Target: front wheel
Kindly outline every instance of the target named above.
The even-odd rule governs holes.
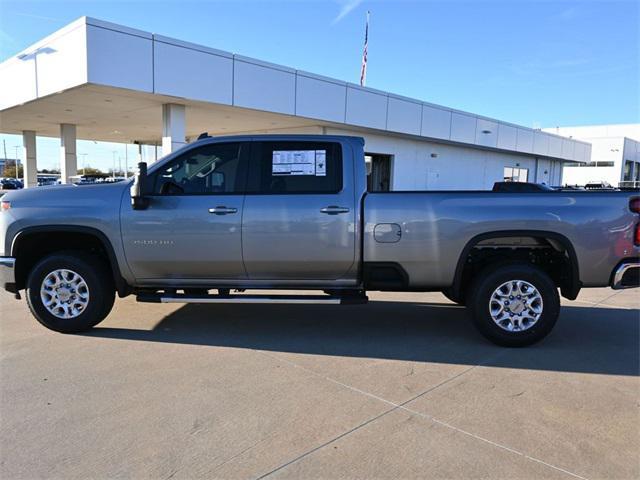
[[[41,324],[52,330],[65,333],[81,332],[90,329],[105,318],[113,306],[115,298],[115,290],[112,278],[103,260],[99,257],[89,255],[82,252],[68,251],[49,255],[36,264],[28,276],[26,288],[27,303],[32,313]]]
[[[549,334],[558,319],[560,307],[560,301],[556,285],[544,271],[527,264],[509,264],[493,269],[489,267],[480,273],[474,281],[467,300],[474,324],[480,332],[491,341],[501,346],[516,347],[528,346],[539,341]]]

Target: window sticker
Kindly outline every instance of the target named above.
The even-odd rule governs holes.
[[[326,176],[326,150],[315,150],[315,176]]]
[[[311,176],[326,176],[326,150],[277,150],[272,152],[272,176],[300,175]]]

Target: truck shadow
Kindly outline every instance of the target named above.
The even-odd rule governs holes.
[[[640,317],[639,310],[564,306],[554,331],[541,343],[524,349],[506,349],[492,345],[477,333],[468,320],[465,308],[451,304],[372,301],[366,306],[234,305],[186,305],[164,318],[151,330],[98,327],[84,335],[117,339],[240,348],[328,356],[358,357],[452,364],[482,365],[507,368],[636,376],[640,375]]]

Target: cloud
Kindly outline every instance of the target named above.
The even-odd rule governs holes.
[[[363,2],[363,0],[343,0],[339,3],[341,3],[341,7],[339,12],[332,22],[333,25],[339,22],[343,19]]]
[[[552,16],[552,18],[553,18],[564,21],[569,21],[575,19],[579,14],[580,13],[578,8],[574,6],[565,9],[558,13]]]
[[[0,43],[7,44],[12,44],[12,45],[16,43],[13,37],[6,32],[2,29],[0,27]]]

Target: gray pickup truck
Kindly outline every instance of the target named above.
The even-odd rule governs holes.
[[[334,136],[271,135],[203,138],[147,167],[142,162],[134,181],[107,185],[51,186],[6,193],[0,215],[0,279],[5,289],[17,295],[24,288],[31,312],[45,327],[62,332],[77,332],[92,328],[109,314],[116,296],[137,295],[138,301],[217,303],[363,303],[368,290],[403,291],[441,291],[452,301],[466,305],[478,330],[493,342],[509,346],[526,346],[548,335],[558,318],[560,306],[558,289],[565,298],[574,299],[581,288],[610,286],[615,289],[638,286],[640,267],[640,197],[637,192],[561,192],[517,193],[458,191],[368,193],[363,138]],[[318,295],[248,295],[244,289],[318,290]]]

